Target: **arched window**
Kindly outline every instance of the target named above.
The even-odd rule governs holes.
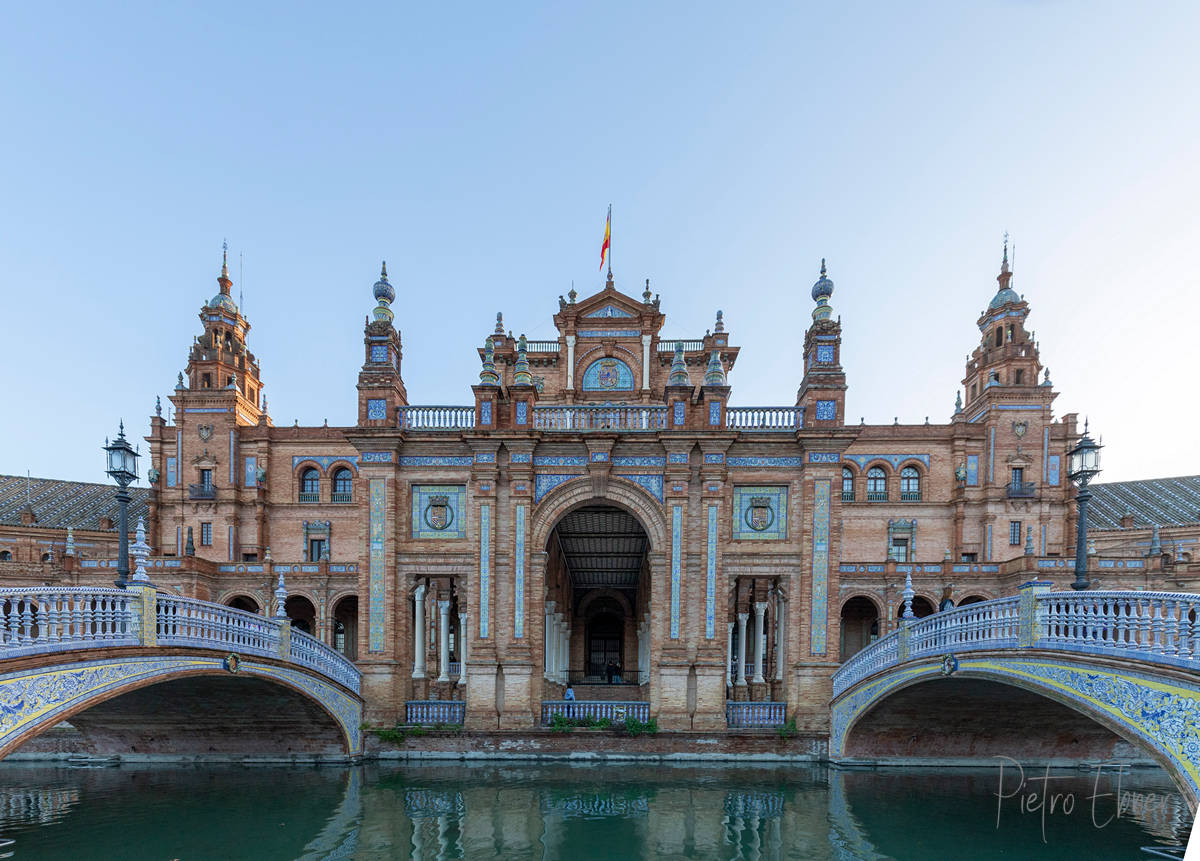
[[[921,501],[920,475],[917,469],[910,466],[901,470],[901,501]]]
[[[867,501],[887,501],[886,475],[883,469],[879,467],[872,467],[867,472]]]
[[[41,555],[41,562],[48,562],[52,561],[52,553],[46,552]]]
[[[333,475],[333,490],[332,501],[336,503],[347,503],[352,502],[352,474],[349,469],[343,467],[335,471]]]
[[[311,467],[304,470],[301,475],[300,502],[319,502],[319,473],[317,469]]]
[[[12,554],[9,550],[0,551],[0,561],[12,561]]]
[[[848,468],[842,468],[842,500],[848,502],[853,502],[855,497],[854,486],[854,474],[852,470]]]

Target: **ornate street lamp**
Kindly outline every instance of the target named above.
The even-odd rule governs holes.
[[[128,506],[131,498],[127,489],[129,484],[137,479],[137,460],[139,453],[129,443],[124,436],[123,419],[120,423],[118,437],[110,443],[107,439],[104,449],[107,454],[107,473],[119,486],[116,496],[119,506],[118,580],[114,584],[120,588],[125,588],[129,579]]]
[[[1085,590],[1090,586],[1087,576],[1087,504],[1092,496],[1087,484],[1100,472],[1100,446],[1088,436],[1088,428],[1086,420],[1083,434],[1076,446],[1068,454],[1068,478],[1080,488],[1077,497],[1078,507],[1075,571],[1075,580],[1071,587],[1076,590]]]

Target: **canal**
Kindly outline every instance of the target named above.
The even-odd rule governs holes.
[[[1024,784],[1016,762],[990,768],[846,770],[815,766],[488,763],[433,765],[370,764],[352,767],[122,765],[77,767],[17,762],[0,763],[0,838],[12,842],[0,851],[15,859],[180,859],[352,859],[425,858],[568,859],[666,858],[925,859],[1149,859],[1140,847],[1185,842],[1191,824],[1185,804],[1163,771],[1024,770]]]

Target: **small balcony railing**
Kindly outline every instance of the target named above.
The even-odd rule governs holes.
[[[334,503],[344,504],[353,502],[353,492],[333,492],[331,496],[331,501]]]
[[[550,725],[557,714],[569,719],[607,719],[614,722],[623,722],[628,716],[643,722],[649,721],[649,703],[642,701],[544,701],[542,703],[542,725]]]
[[[785,725],[786,707],[786,702],[767,702],[727,701],[726,708],[727,726],[731,728],[748,727],[778,727]]]
[[[313,492],[309,493],[305,492],[301,492],[298,496],[298,501],[302,503],[318,503],[320,500],[320,496],[319,492]]]
[[[917,502],[921,501],[922,492],[918,491],[901,491],[900,498],[901,502]]]
[[[868,491],[866,497],[868,502],[887,502],[887,491]]]
[[[1034,482],[1010,482],[1006,488],[1006,494],[1008,498],[1033,498],[1036,494],[1036,487]]]
[[[465,703],[460,700],[428,700],[424,701],[405,701],[405,723],[411,725],[460,725],[464,722],[465,712]]]
[[[848,491],[842,491],[841,498],[843,502],[855,502],[855,492],[852,490]]]
[[[216,487],[206,484],[190,484],[188,487],[188,495],[190,500],[212,500],[216,498]]]

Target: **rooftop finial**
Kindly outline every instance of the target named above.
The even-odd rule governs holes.
[[[811,293],[812,297],[817,304],[812,313],[814,322],[821,320],[831,320],[833,310],[829,303],[829,299],[834,289],[834,282],[827,277],[826,260],[822,257],[819,280],[813,285]]]
[[[727,384],[727,380],[724,371],[720,358],[720,354],[719,350],[712,350],[704,379],[704,385],[709,386],[723,386]]]
[[[488,386],[495,386],[499,384],[499,376],[496,370],[494,362],[494,350],[492,337],[488,337],[485,342],[483,361],[483,366],[479,376],[481,385]]]
[[[714,333],[720,333],[724,332],[723,311],[717,309],[716,316],[716,320],[714,328]]]
[[[494,331],[494,334],[503,337],[504,333],[503,320],[502,312],[497,312],[496,317],[496,323]]]
[[[161,417],[162,413],[161,396],[156,396],[156,403],[155,408],[156,416]]]
[[[1008,250],[1009,238],[1009,234],[1005,230],[1003,238],[1003,249],[1002,268],[1002,272],[1008,272],[1009,270]]]
[[[381,277],[384,281],[387,279],[386,260],[381,261]]]
[[[223,251],[221,272],[217,280],[220,288],[220,293],[209,304],[211,305],[224,304],[224,300],[221,300],[221,296],[229,297],[232,283],[228,273],[227,258],[227,241],[223,240],[222,247]],[[228,305],[232,306],[232,301],[230,297]],[[237,310],[235,306],[233,310]]]
[[[823,278],[826,274],[826,259],[822,257],[821,262],[820,274]]]
[[[527,356],[527,337],[523,334],[519,337],[518,344],[517,360],[514,366],[514,372],[513,381],[514,385],[533,385],[533,381]]]
[[[224,277],[228,277],[227,258],[227,248],[228,250],[227,240],[223,239],[223,245],[222,243],[223,252],[222,275]]]
[[[386,266],[386,261],[382,261],[380,279],[373,285],[373,294],[377,301],[377,307],[372,311],[375,321],[385,321],[389,323],[394,319],[394,315],[389,306],[395,300],[395,291],[388,281]]]
[[[677,341],[675,345],[673,360],[668,381],[668,385],[673,386],[691,386],[684,356],[684,349],[682,341]]]
[[[650,289],[650,279],[646,277],[645,282],[645,289],[642,295],[644,303],[649,304],[651,301],[652,295]]]

